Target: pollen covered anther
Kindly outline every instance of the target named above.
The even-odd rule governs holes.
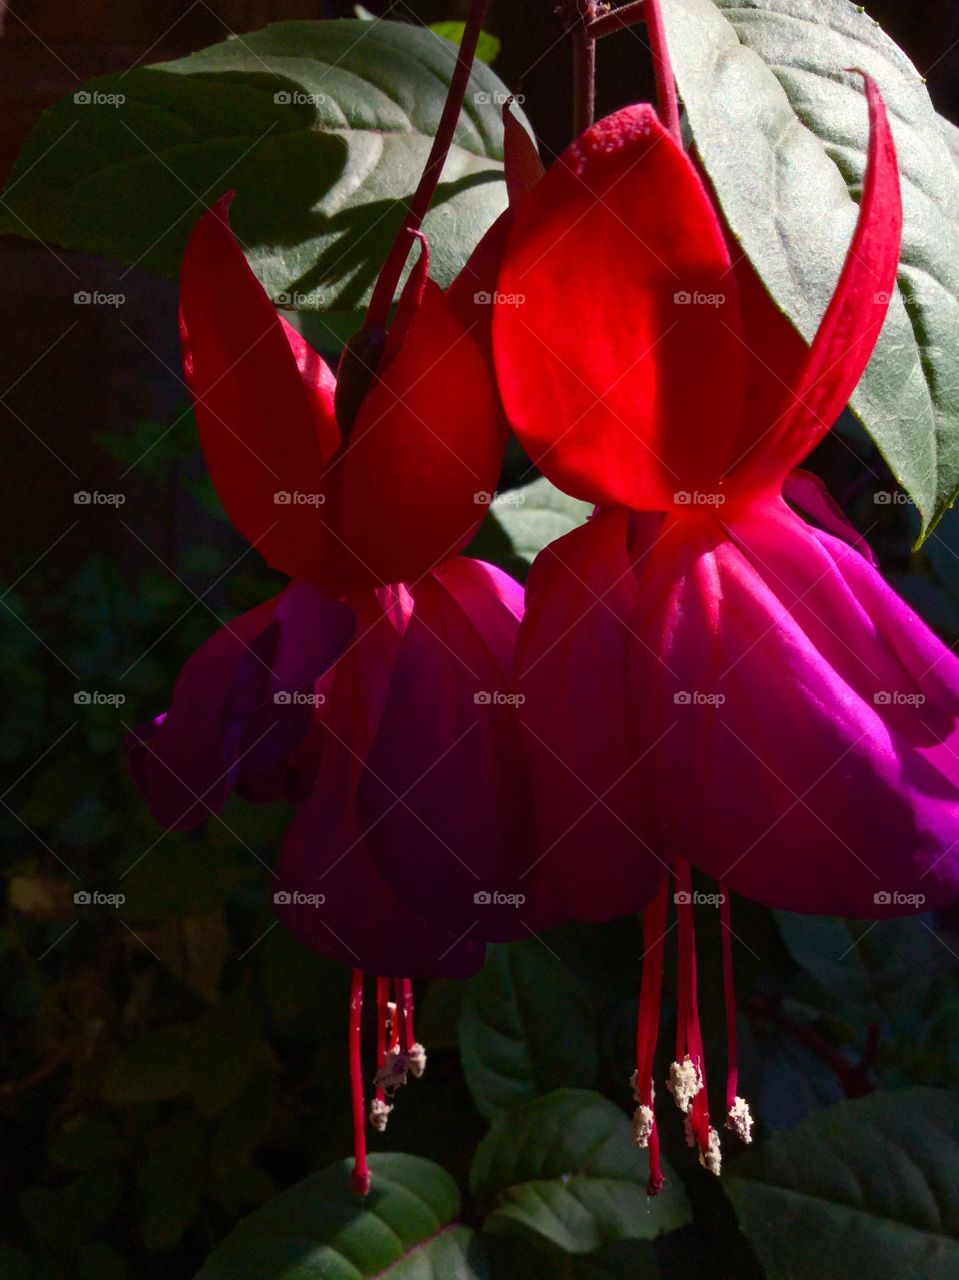
[[[695,1098],[703,1087],[703,1079],[698,1067],[687,1053],[682,1062],[675,1061],[671,1064],[666,1086],[679,1108],[684,1114],[688,1113]]]
[[[641,1148],[648,1148],[650,1139],[655,1125],[655,1120],[652,1107],[641,1104],[635,1110],[632,1121],[632,1131],[634,1143]]]
[[[728,1111],[725,1124],[726,1128],[734,1132],[741,1142],[747,1145],[752,1141],[751,1133],[753,1122],[749,1106],[745,1099],[737,1095]]]
[[[372,1127],[381,1133],[386,1130],[389,1116],[394,1107],[376,1096],[372,1101],[369,1113],[369,1122]]]
[[[427,1062],[427,1054],[424,1046],[418,1042],[414,1042],[411,1046],[408,1053],[409,1069],[410,1073],[415,1078],[421,1078],[425,1071]]]
[[[383,1062],[374,1078],[374,1085],[389,1094],[393,1093],[396,1089],[406,1084],[409,1071],[411,1066],[409,1056],[401,1050],[392,1050],[386,1054]]]
[[[719,1135],[715,1128],[709,1127],[706,1148],[701,1150],[699,1156],[699,1162],[706,1170],[716,1176],[720,1176],[722,1160]]]

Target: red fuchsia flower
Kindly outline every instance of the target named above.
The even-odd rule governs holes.
[[[373,331],[348,349],[346,384],[277,312],[256,279],[229,227],[227,198],[199,221],[187,245],[180,284],[184,363],[207,464],[229,517],[252,546],[291,582],[278,596],[223,627],[195,653],[179,676],[171,709],[130,737],[134,774],[157,820],[169,828],[192,827],[220,809],[234,787],[251,799],[285,798],[297,806],[277,863],[274,899],[279,917],[303,943],[354,968],[350,1040],[357,1147],[356,1188],[368,1188],[359,1052],[364,969],[377,978],[378,1068],[371,1122],[384,1128],[392,1091],[426,1062],[414,1036],[411,977],[470,975],[481,966],[485,940],[521,937],[549,918],[533,884],[518,880],[532,856],[530,803],[511,690],[513,649],[523,602],[521,587],[493,566],[458,555],[482,519],[498,482],[506,432],[489,365],[490,295],[508,225],[497,223],[447,295],[429,280],[425,239],[387,335]]]
[[[497,375],[507,413],[534,462],[562,489],[598,505],[594,519],[548,548],[533,565],[516,659],[526,746],[535,789],[539,853],[569,913],[597,921],[646,906],[647,942],[637,1049],[637,1137],[653,1154],[651,1190],[659,1188],[652,1080],[670,871],[675,879],[680,955],[676,1059],[668,1082],[705,1165],[719,1171],[718,1135],[709,1122],[697,1008],[691,865],[720,881],[730,1038],[727,1123],[748,1139],[748,1110],[737,1096],[728,889],[780,909],[880,917],[948,903],[959,894],[959,663],[848,542],[806,522],[784,501],[783,488],[833,529],[845,523],[810,477],[789,478],[843,410],[875,345],[896,280],[902,222],[896,155],[881,97],[867,80],[872,135],[859,216],[845,265],[811,348],[806,348],[731,241],[693,164],[647,106],[630,106],[595,125],[571,146],[522,205],[509,240],[499,289],[526,297],[522,308],[499,307],[493,321]]]

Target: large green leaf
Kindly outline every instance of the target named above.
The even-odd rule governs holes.
[[[229,39],[185,58],[95,80],[44,113],[17,161],[0,206],[0,229],[175,275],[189,229],[203,208],[234,187],[233,223],[263,284],[279,304],[305,310],[351,312],[363,303],[422,170],[438,123],[456,54],[453,44],[426,29],[387,21],[280,22],[250,35]],[[434,278],[444,285],[452,279],[482,233],[504,207],[501,109],[507,90],[493,72],[480,63],[475,69],[433,210],[426,220]]]
[[[568,968],[537,940],[488,947],[485,969],[469,983],[459,1029],[464,1074],[479,1109],[488,1119],[495,1119],[517,1105],[561,1085],[594,1085],[598,1068],[598,1054],[592,1011],[585,991]]]
[[[518,1108],[494,1126],[477,1150],[471,1177],[473,1193],[493,1202],[484,1229],[542,1238],[572,1254],[588,1254],[622,1239],[647,1239],[684,1224],[690,1218],[689,1208],[681,1183],[671,1176],[662,1194],[652,1201],[647,1196],[648,1165],[646,1155],[635,1146],[628,1117],[600,1095],[586,1090],[560,1089]]]
[[[874,1094],[862,1099],[840,1102],[802,1121],[794,1130],[773,1135],[754,1151],[736,1160],[724,1181],[744,1231],[772,1280],[845,1280],[866,1275],[872,1280],[896,1280],[905,1275],[928,1280],[946,1280],[959,1274],[959,1199],[954,1191],[959,1181],[959,1095],[947,1091],[919,1088]]]
[[[865,160],[869,124],[861,75],[847,68],[861,68],[876,77],[888,105],[899,153],[906,213],[898,290],[874,356],[850,404],[922,514],[925,527],[932,527],[956,495],[959,473],[959,177],[924,84],[908,60],[863,10],[843,0],[663,0],[670,47],[692,134],[730,226],[774,298],[808,341],[813,335],[834,288],[853,230]]]
[[[940,957],[948,955],[922,918],[911,917],[881,921],[853,921],[835,917],[801,915],[777,911],[775,917],[782,937],[795,961],[808,972],[845,1014],[863,1022],[878,1021],[919,1005],[934,981]]]
[[[418,1157],[393,1153],[370,1157],[374,1185],[368,1197],[359,1201],[351,1191],[349,1181],[350,1161],[335,1164],[289,1189],[247,1217],[221,1243],[198,1274],[195,1280],[374,1280],[485,1280],[487,1269],[482,1249],[473,1231],[455,1222],[461,1206],[457,1186],[441,1167]]]

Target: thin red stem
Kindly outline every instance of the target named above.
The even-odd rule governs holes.
[[[643,930],[644,950],[636,1051],[637,1075],[637,1089],[641,1104],[653,1110],[652,1074],[659,1026],[668,904],[669,880],[667,875],[659,892],[643,913]],[[649,1176],[647,1191],[650,1196],[658,1195],[663,1185],[659,1135],[654,1115],[648,1142]]]
[[[414,1022],[414,1005],[412,985],[410,978],[405,978],[400,981],[399,1003],[403,1009],[402,1029],[403,1033],[401,1047],[405,1053],[409,1053],[415,1041]]]
[[[596,61],[595,42],[587,36],[585,23],[580,19],[572,30],[573,52],[574,106],[574,131],[577,136],[592,125],[595,119],[595,93]]]
[[[355,1194],[362,1197],[367,1195],[370,1189],[371,1177],[367,1159],[365,1103],[362,1070],[361,1036],[362,1030],[363,986],[364,977],[363,971],[355,968],[352,972],[349,1035],[349,1052],[354,1138],[354,1165],[351,1175],[351,1185]]]
[[[633,2],[621,6],[587,24],[585,30],[587,38],[594,41],[634,25],[645,22],[646,18],[644,0],[633,0]]]
[[[645,14],[650,48],[653,58],[659,115],[664,125],[681,147],[682,140],[676,84],[659,0],[645,0]]]
[[[726,1102],[727,1113],[732,1108],[738,1092],[738,1051],[734,973],[732,951],[731,909],[727,887],[723,882],[718,885],[720,896],[720,920],[727,1043],[727,1069]]]
[[[489,0],[472,0],[440,121],[424,170],[389,254],[376,282],[363,326],[364,330],[385,329],[389,311],[415,235],[420,227],[434,195],[453,139],[471,73],[477,47]]]
[[[390,979],[377,976],[377,1071],[384,1066],[387,1049],[387,1042],[386,1031],[389,1020],[389,1007]],[[379,1085],[376,1090],[376,1097],[378,1101],[385,1102],[385,1090]]]

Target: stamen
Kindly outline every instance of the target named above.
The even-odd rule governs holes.
[[[389,1002],[390,979],[377,976],[377,1052],[376,1056],[377,1076],[383,1069],[386,1057],[388,1042],[392,1037],[395,1020],[395,1007]],[[381,1086],[376,1085],[374,1099],[370,1112],[369,1119],[372,1126],[382,1132],[385,1127],[390,1108],[386,1105],[385,1092]]]
[[[676,859],[674,867],[676,890],[675,896],[679,936],[679,993],[677,1027],[677,1054],[673,1068],[679,1068],[679,1077],[675,1082],[690,1086],[694,1083],[686,1065],[690,1060],[694,1067],[698,1086],[690,1096],[686,1089],[677,1099],[678,1104],[689,1095],[688,1113],[691,1128],[703,1156],[709,1151],[710,1133],[707,1086],[698,1005],[694,912],[691,867],[685,859]],[[672,1068],[670,1082],[674,1083]]]
[[[367,1160],[364,1093],[362,1075],[361,1035],[362,1029],[363,985],[364,976],[362,970],[354,969],[352,973],[349,1031],[349,1053],[354,1139],[354,1165],[351,1174],[351,1184],[353,1193],[364,1198],[370,1191],[371,1176]]]
[[[703,1079],[696,1065],[686,1053],[682,1062],[675,1061],[671,1064],[666,1086],[681,1112],[688,1113],[695,1098],[703,1088]]]
[[[410,1073],[416,1078],[421,1078],[426,1068],[427,1056],[424,1046],[415,1039],[414,1022],[414,1003],[412,985],[410,978],[403,978],[400,984],[399,1002],[402,1008],[403,1048],[408,1060]]]
[[[644,911],[643,922],[644,955],[637,1032],[636,1056],[637,1068],[631,1080],[633,1095],[638,1104],[633,1123],[634,1138],[640,1146],[647,1147],[649,1154],[649,1178],[647,1190],[649,1196],[658,1195],[663,1185],[659,1137],[653,1107],[654,1094],[653,1071],[656,1043],[658,1036],[664,959],[669,882],[667,877],[657,895]]]
[[[377,1096],[372,1100],[369,1116],[370,1125],[382,1134],[386,1129],[389,1116],[393,1108],[391,1104],[387,1103],[384,1098]]]
[[[734,973],[732,954],[731,908],[727,887],[723,882],[718,885],[720,896],[720,917],[725,1008],[727,1040],[726,1128],[734,1132],[744,1144],[751,1144],[752,1119],[748,1104],[738,1093],[738,1051]]]

